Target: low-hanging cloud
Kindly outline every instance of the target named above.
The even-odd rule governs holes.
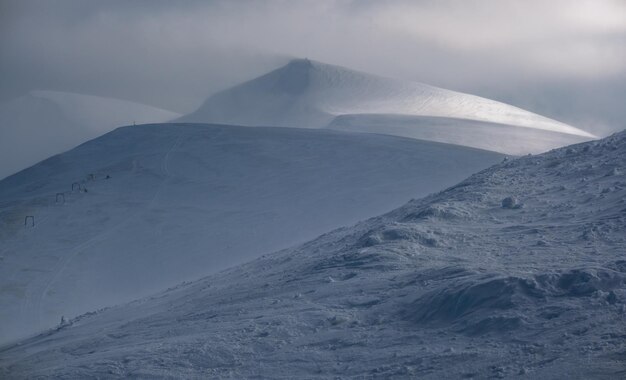
[[[621,118],[617,96],[626,88],[626,2],[618,0],[542,1],[538,0],[348,1],[189,1],[185,2],[153,1],[15,1],[3,1],[0,11],[0,64],[4,85],[0,96],[4,99],[34,88],[48,88],[113,96],[147,103],[182,112],[190,111],[211,93],[276,67],[291,57],[306,57],[385,75],[413,80],[498,98],[600,132],[619,129],[615,122]],[[594,96],[583,94],[586,89],[592,89]]]

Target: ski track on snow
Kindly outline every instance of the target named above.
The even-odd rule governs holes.
[[[182,135],[179,135],[173,145],[166,152],[161,162],[160,167],[162,173],[164,177],[145,209],[134,213],[112,227],[105,231],[72,248],[70,253],[64,261],[59,269],[56,270],[54,274],[41,293],[35,306],[37,310],[40,329],[42,325],[43,304],[48,292],[52,286],[62,274],[72,260],[82,251],[97,241],[107,237],[124,226],[130,221],[146,211],[152,208],[162,189],[164,184],[170,179],[171,175],[168,166],[171,152],[177,147],[181,140]]]

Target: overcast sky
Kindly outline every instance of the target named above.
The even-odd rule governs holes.
[[[490,0],[304,1],[287,0],[265,1],[176,1],[0,0],[0,101],[18,96],[32,89],[51,89],[117,97],[141,102],[181,112],[191,111],[212,93],[282,65],[292,57],[304,57],[392,77],[414,80],[502,100],[559,119],[600,134],[626,128],[626,27],[626,0]]]

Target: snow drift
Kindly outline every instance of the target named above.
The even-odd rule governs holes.
[[[491,152],[396,137],[346,133],[334,131],[279,128],[251,128],[230,126],[161,124],[121,128],[63,154],[56,156],[0,182],[0,341],[54,326],[60,319],[149,294],[184,280],[193,279],[312,238],[331,229],[367,218],[402,204],[415,195],[425,195],[451,185],[471,173],[501,160],[503,156]],[[34,216],[34,228],[31,220],[25,225],[26,216]]]
[[[340,377],[441,379],[446,378],[621,378],[625,377],[626,249],[626,131],[609,138],[497,164],[440,193],[413,201],[387,214],[325,234],[312,241],[132,303],[80,316],[49,332],[0,350],[0,374],[14,378],[53,377],[114,377],[319,378]]]
[[[258,125],[337,129],[388,134],[458,144],[511,154],[537,153],[556,147],[592,139],[594,135],[563,123],[496,101],[430,86],[420,83],[389,79],[344,68],[308,60],[294,60],[285,66],[260,77],[209,97],[198,110],[181,118],[180,121],[221,123],[254,126]]]
[[[95,96],[51,91],[33,91],[26,95],[0,105],[0,179],[32,165],[41,160],[62,152],[88,140],[101,135],[123,125],[130,125],[134,123],[164,122],[180,116],[178,114],[149,106],[120,100]]]

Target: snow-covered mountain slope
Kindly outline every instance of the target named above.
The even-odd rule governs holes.
[[[59,319],[150,294],[184,280],[194,279],[270,252],[309,240],[331,229],[359,221],[403,204],[410,198],[441,190],[474,172],[502,160],[499,154],[456,146],[385,136],[302,129],[160,124],[121,128],[10,177],[0,182],[0,342],[56,325]],[[34,216],[34,229],[30,219],[23,225],[28,215]]]
[[[329,124],[328,128],[338,130],[386,134],[461,145],[502,152],[515,155],[521,155],[529,153],[540,153],[558,147],[588,141],[588,137],[540,129],[528,128],[489,122],[445,117],[392,115],[345,115],[337,117]]]
[[[444,378],[617,379],[626,376],[626,182],[626,132],[609,138],[500,163],[442,192],[410,203],[385,215],[322,235],[317,239],[136,302],[81,316],[50,332],[0,350],[0,374],[14,378],[58,377],[221,378]]]
[[[179,119],[188,122],[209,122],[255,126],[261,125],[318,128],[330,126],[334,128],[391,134],[469,146],[512,154],[538,153],[552,148],[592,139],[592,134],[557,121],[496,101],[417,83],[384,78],[340,67],[307,60],[294,60],[285,66],[260,77],[209,97],[198,110]]]
[[[88,140],[101,135],[123,125],[130,125],[134,123],[151,123],[168,121],[179,116],[178,114],[149,106],[110,98],[70,93],[50,91],[33,91],[26,95],[0,105],[0,179],[32,165],[55,154],[62,152]]]

